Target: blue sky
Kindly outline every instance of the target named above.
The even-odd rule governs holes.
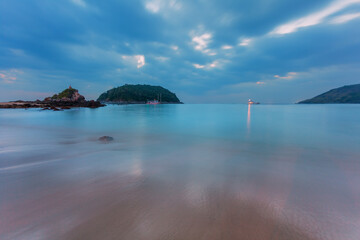
[[[314,96],[332,88],[360,82],[360,0],[254,0],[250,1],[234,0],[110,0],[104,1],[96,0],[0,0],[0,101],[43,98],[58,92],[71,84],[89,99],[95,99],[103,92],[113,87],[138,83],[164,86],[177,94],[184,103],[242,103],[251,98],[264,103],[291,103]]]

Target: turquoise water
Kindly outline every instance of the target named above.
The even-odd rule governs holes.
[[[186,105],[112,105],[97,109],[75,109],[59,112],[16,109],[0,109],[0,239],[275,239],[360,239],[360,105],[213,105]],[[115,140],[108,144],[102,144],[96,139],[105,135],[112,136]]]

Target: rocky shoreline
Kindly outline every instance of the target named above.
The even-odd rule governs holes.
[[[34,108],[42,108],[42,110],[49,110],[58,111],[67,109],[83,107],[86,108],[96,108],[106,106],[106,105],[98,101],[90,100],[91,101],[86,101],[84,96],[80,95],[77,89],[75,89],[70,86],[59,94],[55,94],[51,97],[48,97],[43,100],[29,101],[22,101],[22,100],[7,102],[0,103],[0,108],[13,109],[19,108],[23,109]]]
[[[77,102],[71,101],[39,101],[41,100],[33,101],[23,101],[19,100],[21,101],[6,102],[0,103],[0,109],[19,109],[38,108],[42,108],[42,110],[52,110],[57,111],[67,109],[83,107],[86,108],[96,108],[106,106],[105,104],[101,103],[98,101],[90,100],[92,101],[81,101]]]

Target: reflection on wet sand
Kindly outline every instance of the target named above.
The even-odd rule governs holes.
[[[313,239],[301,230],[277,217],[270,206],[253,201],[242,199],[241,195],[232,195],[226,188],[221,190],[210,188],[202,192],[201,201],[196,204],[192,203],[192,196],[185,194],[183,186],[161,182],[151,179],[136,180],[131,177],[118,177],[114,175],[103,178],[96,178],[90,181],[81,181],[75,184],[60,187],[53,191],[49,190],[19,204],[8,206],[2,210],[7,219],[6,231],[13,231],[14,233],[2,239],[21,239],[25,236],[36,239],[210,239],[257,239],[262,240],[267,239],[302,240]]]
[[[35,168],[27,168],[20,170],[3,172],[1,180],[9,182],[7,195],[14,198],[2,205],[1,214],[7,219],[0,224],[1,239],[168,239],[276,239],[297,240],[318,239],[311,233],[316,224],[311,226],[300,224],[292,219],[305,219],[296,213],[295,217],[288,219],[285,209],[288,204],[296,159],[299,153],[294,149],[285,154],[286,158],[272,154],[272,161],[263,165],[267,171],[277,173],[283,172],[276,177],[259,172],[254,172],[249,175],[252,164],[246,163],[239,165],[236,160],[240,153],[251,150],[246,146],[240,146],[227,143],[219,146],[218,142],[207,141],[193,145],[171,142],[177,149],[163,151],[160,144],[147,149],[144,142],[140,139],[135,148],[153,152],[145,158],[139,152],[132,148],[122,151],[117,155],[107,151],[80,156],[70,160],[46,163]],[[118,146],[114,144],[109,146],[97,145],[109,150]]]
[[[299,229],[279,220],[274,216],[268,206],[249,201],[242,200],[240,197],[228,195],[226,191],[207,190],[204,195],[202,205],[194,205],[187,201],[179,188],[174,186],[147,182],[133,189],[129,189],[122,197],[115,195],[110,196],[114,199],[113,204],[93,209],[90,216],[59,239],[186,239],[257,239],[261,240],[270,239],[283,240],[296,239],[303,240],[312,239]]]

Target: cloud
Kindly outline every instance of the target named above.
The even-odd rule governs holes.
[[[17,56],[25,57],[23,56],[25,56],[25,52],[21,49],[9,49],[11,52],[12,53]]]
[[[274,75],[275,78],[282,79],[291,79],[295,77],[296,74],[297,76],[297,73],[295,72],[288,72],[286,76]]]
[[[138,69],[143,67],[145,64],[145,56],[143,55],[136,55],[132,56],[122,56],[123,59],[128,62],[132,64],[136,64],[136,65]]]
[[[74,59],[80,62],[86,62],[90,61],[97,62],[101,60],[105,62],[110,62],[113,64],[118,64],[122,63],[123,55],[116,51],[112,49],[106,49],[99,47],[101,46],[87,45],[66,44],[62,46],[65,51],[68,51],[70,56]]]
[[[360,17],[360,13],[354,13],[352,14],[346,14],[338,16],[332,19],[331,22],[333,24],[340,24],[345,23],[352,20]]]
[[[147,1],[145,4],[145,8],[149,11],[153,13],[158,13],[160,9],[160,5],[161,1]]]
[[[209,70],[215,68],[220,68],[227,62],[229,61],[222,59],[218,59],[220,60],[215,60],[207,64],[203,65],[197,64],[193,64],[194,67],[198,69],[202,69]]]
[[[87,6],[85,1],[83,0],[71,0],[71,2],[81,7],[86,7]]]
[[[178,46],[174,45],[172,45],[171,48],[172,49],[175,51],[176,51],[180,48]]]
[[[325,8],[321,10],[291,22],[281,25],[275,28],[270,34],[275,34],[282,35],[292,33],[297,31],[298,29],[316,25],[321,23],[328,17],[342,10],[351,5],[358,3],[360,3],[360,0],[337,0]]]
[[[165,14],[167,10],[180,10],[182,6],[178,1],[174,0],[169,0],[171,1],[165,0],[146,0],[144,4],[146,9],[152,13],[156,14],[163,10],[164,10]]]
[[[242,40],[241,41],[238,45],[241,46],[247,46],[251,43],[252,39],[250,38],[246,38]]]
[[[205,67],[205,65],[195,64],[193,64],[194,67],[198,69],[201,69]]]
[[[2,83],[10,84],[14,83],[17,80],[18,76],[18,75],[23,74],[23,71],[16,69],[10,69],[8,70],[0,70],[0,79],[4,82]]]
[[[195,50],[201,51],[205,51],[208,46],[208,45],[211,41],[212,35],[211,33],[204,33],[204,34],[196,36],[195,35],[192,39],[193,44],[194,42],[194,46]]]
[[[229,45],[223,45],[221,48],[224,50],[228,50],[233,48],[233,46]]]
[[[137,68],[140,68],[144,66],[145,64],[145,57],[142,55],[138,55],[134,57],[137,58]]]
[[[212,56],[216,55],[216,52],[211,49],[208,48],[208,45],[212,42],[212,38],[213,36],[210,32],[206,32],[201,34],[197,33],[194,32],[196,31],[191,31],[190,35],[192,36],[192,43],[194,47],[194,49],[208,55]]]
[[[262,81],[261,81],[257,81],[256,84],[258,85],[262,85],[266,83]]]
[[[296,34],[275,34],[284,37],[276,37],[267,34],[280,26],[317,13],[340,1],[329,0],[282,0],[226,1],[216,0],[204,1],[178,0],[95,1],[84,0],[77,4],[70,0],[63,1],[41,1],[40,5],[31,1],[8,1],[6,8],[0,8],[0,16],[3,28],[0,32],[0,69],[26,69],[25,75],[15,75],[16,80],[6,79],[15,84],[5,84],[3,75],[9,76],[7,72],[1,72],[2,98],[6,100],[13,97],[6,92],[12,88],[46,92],[51,91],[56,92],[68,81],[82,89],[83,94],[95,97],[110,86],[128,83],[144,83],[162,85],[180,94],[185,94],[195,99],[207,92],[232,84],[248,82],[249,86],[241,91],[252,91],[251,96],[262,102],[269,102],[273,97],[287,103],[294,96],[300,96],[318,82],[322,81],[323,88],[352,81],[358,76],[352,71],[348,72],[343,66],[338,69],[338,79],[335,83],[328,77],[308,82],[303,73],[310,69],[338,65],[353,65],[352,69],[360,69],[360,31],[357,20],[350,21],[360,10],[360,6],[349,4],[356,1],[343,0],[348,6],[321,19],[317,27],[304,27],[305,31],[299,31],[301,24],[295,28]],[[256,96],[256,91],[261,92],[271,88],[276,94],[270,91],[263,95]],[[294,89],[291,95],[285,92],[285,86]],[[303,93],[291,86],[303,85]],[[288,74],[289,70],[299,73],[295,75]],[[228,88],[221,95],[230,94]],[[81,8],[81,2],[85,3],[86,8]],[[225,46],[232,46],[232,50],[227,50]],[[146,9],[146,3],[150,4],[150,9]],[[207,99],[213,101],[210,93]],[[256,84],[257,80],[266,84]],[[341,73],[347,76],[342,78]]]
[[[162,56],[156,56],[158,57],[154,57],[155,59],[161,62],[164,62],[169,60],[171,58]]]

